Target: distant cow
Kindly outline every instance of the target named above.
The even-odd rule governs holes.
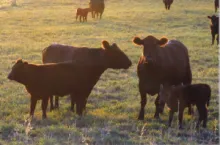
[[[176,40],[170,40],[169,42],[167,38],[162,38],[159,40],[153,36],[150,35],[143,39],[138,38],[140,37],[135,37],[133,41],[135,44],[143,46],[143,52],[138,64],[137,68],[137,72],[139,79],[139,90],[141,98],[141,107],[138,119],[143,121],[144,117],[144,110],[146,103],[147,99],[146,98],[146,94],[154,95],[158,94],[158,95],[155,101],[156,111],[154,117],[159,119],[159,113],[163,111],[164,103],[159,103],[159,99],[160,97],[159,93],[160,89],[160,84],[167,83],[173,85],[177,85],[182,83],[185,84],[191,84],[192,78],[191,70],[189,60],[188,51],[186,47],[180,42]]]
[[[80,23],[81,21],[81,17],[82,19],[83,23],[85,21],[87,21],[87,17],[88,13],[92,10],[89,8],[84,8],[86,9],[78,8],[77,7],[76,14],[76,22],[79,15],[80,16],[79,20],[80,18]]]
[[[104,0],[90,0],[89,5],[90,9],[91,7],[92,18],[95,18],[96,15],[97,19],[99,17],[101,19],[103,13],[105,8],[105,5]]]
[[[165,5],[165,9],[168,10],[170,9],[171,5],[173,2],[173,0],[163,0],[163,1]]]
[[[218,17],[214,15],[212,16],[207,16],[211,21],[210,27],[211,31],[212,39],[212,46],[214,43],[215,35],[217,35],[216,42],[217,40],[217,46],[219,43],[219,17]]]
[[[42,52],[42,59],[43,63],[56,63],[60,62],[71,61],[72,60],[74,64],[96,66],[100,66],[100,70],[104,69],[103,71],[108,68],[119,69],[123,68],[126,69],[130,64],[131,66],[131,62],[129,59],[118,47],[115,43],[111,45],[106,41],[102,41],[103,48],[97,48],[77,47],[72,46],[57,44],[53,44],[45,48]],[[55,104],[55,108],[59,108],[58,98],[56,95]],[[71,107],[72,111],[74,107],[74,103],[72,103]],[[51,111],[53,108],[53,104],[51,101]],[[74,98],[75,94],[72,94],[72,98]]]
[[[179,128],[182,129],[182,123],[184,108],[189,106],[190,105],[196,105],[197,109],[199,113],[199,118],[196,127],[198,128],[202,120],[204,129],[206,127],[207,119],[207,110],[206,105],[209,106],[209,103],[211,94],[211,90],[209,85],[205,84],[192,84],[194,85],[189,85],[173,87],[169,86],[164,87],[161,91],[161,96],[160,100],[163,102],[165,101],[170,109],[169,116],[169,121],[168,123],[170,128],[174,112],[179,112]]]
[[[215,12],[217,12],[217,8],[219,8],[219,0],[215,0],[214,2]]]

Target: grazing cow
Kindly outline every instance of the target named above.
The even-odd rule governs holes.
[[[219,0],[215,0],[214,2],[215,12],[217,12],[217,8],[219,8]]]
[[[125,68],[126,70],[127,65],[131,65],[131,61],[128,58],[118,47],[115,43],[110,46],[108,42],[103,40],[102,45],[103,43],[103,48],[94,48],[80,47],[76,47],[65,45],[57,44],[53,44],[45,48],[42,52],[42,59],[43,63],[55,63],[69,61],[73,60],[74,64],[97,66],[104,66],[99,68],[101,69],[105,69],[103,71],[108,68],[118,69]],[[55,101],[55,108],[58,108],[59,106],[58,100],[58,96],[56,96]],[[54,107],[53,106],[53,97],[51,100],[51,111]],[[73,102],[71,106],[71,110],[74,111],[74,102]],[[74,101],[74,96],[74,94],[71,94],[71,95]]]
[[[207,119],[207,110],[206,105],[209,106],[209,103],[211,94],[211,90],[209,85],[205,84],[191,84],[193,85],[188,85],[182,86],[180,85],[176,87],[168,86],[164,86],[164,87],[161,91],[161,96],[160,101],[164,102],[165,101],[170,109],[169,116],[169,120],[168,124],[170,128],[171,124],[173,118],[174,112],[179,112],[179,128],[182,129],[182,123],[184,108],[189,106],[190,105],[196,105],[199,114],[199,118],[197,123],[196,128],[198,128],[202,120],[204,129],[206,127]]]
[[[168,10],[170,9],[171,5],[173,2],[173,0],[163,0],[163,1],[165,5],[165,9]]]
[[[79,15],[80,17],[80,21],[81,23],[81,17],[83,20],[82,19],[83,23],[85,21],[87,21],[87,17],[88,13],[92,10],[89,8],[84,8],[86,9],[78,8],[77,7],[76,14],[76,22]]]
[[[212,39],[212,46],[214,43],[215,35],[217,35],[216,42],[217,40],[217,46],[219,43],[219,17],[218,17],[214,15],[212,16],[207,16],[211,21],[210,27],[211,31]]]
[[[90,0],[89,7],[91,8],[92,18],[95,18],[96,15],[98,19],[98,17],[101,19],[103,13],[105,8],[104,0]]]
[[[133,40],[134,43],[138,45],[143,45],[143,53],[139,61],[137,68],[137,72],[139,79],[139,90],[141,98],[141,107],[138,119],[143,121],[144,117],[144,110],[146,103],[147,99],[146,98],[146,94],[154,95],[158,94],[158,95],[155,101],[156,111],[154,117],[159,119],[159,113],[163,111],[164,103],[159,103],[159,99],[160,97],[159,93],[160,89],[160,84],[169,83],[173,85],[177,85],[182,83],[185,84],[191,84],[192,77],[187,48],[180,42],[176,40],[170,40],[169,42],[167,38],[162,38],[159,40],[153,36],[147,36],[146,38],[142,39],[136,36]]]

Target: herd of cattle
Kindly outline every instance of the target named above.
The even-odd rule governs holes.
[[[98,81],[104,71],[109,68],[114,69],[127,69],[133,64],[129,58],[115,43],[111,44],[108,41],[104,40],[101,48],[76,47],[72,46],[57,44],[53,44],[45,48],[42,52],[42,60],[43,64],[32,64],[20,59],[14,64],[11,71],[8,76],[8,79],[16,81],[24,85],[31,96],[30,115],[33,117],[37,101],[42,99],[42,117],[47,118],[46,112],[49,100],[50,100],[50,110],[52,110],[59,107],[59,97],[70,95],[71,101],[71,110],[74,111],[74,105],[76,105],[76,113],[81,116],[86,108],[86,104],[89,96],[93,88]],[[187,47],[179,41],[175,40],[169,40],[165,38],[158,39],[151,35],[150,35],[145,38],[134,37],[133,42],[135,44],[143,47],[143,52],[139,60],[137,67],[137,73],[139,80],[139,90],[141,98],[141,105],[138,120],[144,120],[144,114],[147,98],[147,94],[152,95],[157,95],[155,102],[156,109],[154,117],[159,118],[160,113],[163,113],[165,103],[170,108],[169,115],[169,127],[171,124],[174,112],[179,112],[179,128],[182,128],[182,121],[184,108],[188,107],[188,113],[192,115],[192,105],[196,105],[199,114],[199,118],[196,127],[198,128],[203,120],[203,127],[206,127],[207,119],[207,107],[209,103],[211,95],[211,90],[208,84],[191,84],[192,80],[192,75],[188,51]],[[102,5],[101,8],[91,0],[90,3],[90,8],[84,9],[77,9],[77,13],[76,20],[79,16],[86,20],[88,12],[91,11],[93,16],[100,14],[100,19],[104,10],[104,0],[100,0]],[[214,16],[208,16],[212,23],[211,27],[212,37],[212,45],[214,42],[214,38],[216,34],[218,35],[218,17]],[[163,0],[168,10],[173,1],[174,0]],[[55,97],[55,105],[53,99],[54,95]],[[217,37],[217,44],[218,42],[218,36]]]

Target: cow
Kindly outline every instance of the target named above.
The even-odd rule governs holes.
[[[70,45],[54,44],[50,45],[43,50],[42,53],[42,61],[44,64],[47,63],[56,63],[68,61],[72,61],[76,64],[96,66],[98,65],[101,66],[105,66],[102,68],[106,69],[108,68],[119,69],[123,68],[123,64],[127,64],[131,65],[131,62],[127,56],[122,52],[118,46],[114,42],[111,46],[107,41],[103,41],[102,44],[102,48],[96,48],[80,47],[68,46]],[[55,108],[59,108],[59,99],[57,95],[55,98],[55,107],[54,107],[53,102],[53,98],[52,96],[51,103],[51,111]],[[74,103],[72,103],[71,108],[72,111],[74,111]],[[71,94],[71,99],[72,97],[74,101],[74,94]],[[121,62],[117,62],[119,61],[119,58]]]
[[[86,8],[82,9],[83,8],[77,8],[76,13],[76,22],[78,18],[79,15],[80,19],[79,17],[81,23],[81,17],[83,22],[86,21],[87,21],[87,17],[88,13],[92,10],[90,8]]]
[[[218,17],[214,15],[210,16],[207,16],[207,18],[211,20],[210,28],[212,37],[212,46],[214,43],[215,35],[217,35],[216,42],[217,40],[217,46],[219,43],[219,17]]]
[[[183,114],[185,107],[187,107],[190,105],[196,105],[199,114],[199,118],[198,121],[196,125],[196,128],[199,128],[201,122],[203,121],[203,127],[206,128],[207,120],[207,110],[206,105],[209,106],[209,103],[211,95],[211,89],[209,85],[207,84],[192,84],[190,85],[168,86],[165,85],[164,88],[161,89],[161,94],[160,101],[164,102],[165,101],[170,109],[169,114],[169,118],[168,125],[170,128],[174,113],[178,111],[179,115],[179,129],[180,129],[184,128],[182,126]]]
[[[160,40],[151,35],[150,35],[143,39],[138,37],[134,37],[133,42],[138,45],[143,45],[143,52],[138,63],[137,68],[137,72],[139,80],[139,90],[141,98],[141,106],[138,118],[140,120],[144,120],[144,109],[147,101],[146,94],[153,95],[158,94],[158,95],[155,101],[156,110],[154,116],[155,118],[159,118],[159,113],[163,113],[164,103],[159,103],[160,93],[159,95],[160,89],[160,85],[166,83],[173,85],[177,85],[182,83],[185,84],[191,84],[192,79],[192,75],[190,65],[189,57],[187,48],[180,42],[176,40],[169,40],[169,42],[167,38],[161,38]]]
[[[164,5],[165,3],[165,8],[166,10],[170,10],[171,5],[173,2],[173,0],[163,0]]]
[[[90,9],[91,7],[92,18],[95,18],[96,15],[98,19],[98,17],[101,19],[103,13],[105,8],[105,5],[104,0],[90,0],[89,5]]]
[[[219,8],[219,0],[215,0],[214,2],[215,12],[217,12],[217,8]]]

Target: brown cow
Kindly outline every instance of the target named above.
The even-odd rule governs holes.
[[[98,19],[98,15],[101,20],[101,18],[105,8],[105,5],[104,0],[90,0],[89,5],[90,9],[91,7],[92,18],[95,18],[96,15]]]
[[[183,86],[181,85],[176,87],[174,86],[164,86],[164,88],[162,88],[160,93],[161,97],[160,96],[160,101],[164,102],[165,101],[170,109],[169,114],[169,120],[168,124],[170,128],[171,124],[173,118],[174,112],[179,112],[179,128],[182,129],[182,123],[184,108],[189,106],[190,105],[196,105],[197,109],[199,113],[199,119],[197,123],[196,128],[198,128],[202,120],[204,129],[206,127],[207,119],[207,110],[206,105],[209,106],[209,103],[211,95],[211,89],[209,85],[205,84],[193,84],[191,85],[187,85]]]
[[[173,0],[163,0],[164,4],[165,4],[165,8],[166,10],[170,10],[171,5],[173,2]]]
[[[159,103],[159,99],[160,97],[159,93],[160,89],[160,84],[168,83],[172,85],[177,85],[182,83],[185,84],[191,84],[192,78],[191,70],[189,60],[188,51],[186,47],[180,42],[176,40],[170,40],[169,42],[167,38],[162,38],[159,40],[153,36],[150,35],[143,39],[138,38],[140,37],[135,37],[133,41],[135,44],[143,46],[143,52],[138,64],[137,68],[137,72],[139,79],[139,90],[141,98],[141,107],[138,119],[143,121],[144,117],[144,110],[146,103],[147,99],[146,98],[146,94],[154,95],[158,94],[158,95],[155,101],[156,111],[154,117],[159,119],[159,113],[163,112],[164,103]]]
[[[92,10],[89,8],[83,8],[85,9],[81,8],[77,8],[76,13],[76,22],[79,15],[80,17],[80,23],[81,21],[81,17],[82,19],[83,22],[88,20],[87,19],[88,13]]]
[[[123,68],[123,64],[127,64],[127,63],[131,64],[131,62],[127,57],[118,47],[115,43],[111,45],[106,41],[103,41],[102,44],[103,44],[103,48],[97,48],[77,47],[72,46],[57,44],[53,44],[45,48],[42,52],[42,59],[43,63],[55,63],[74,60],[73,61],[77,64],[93,65],[106,66],[103,68],[109,68],[118,69]],[[58,100],[58,96],[56,96],[55,101],[55,108],[58,108],[59,106]],[[51,98],[51,111],[53,108],[53,103]],[[74,107],[72,103],[71,108],[71,110],[74,111]],[[72,98],[74,98],[74,94],[72,94]]]
[[[212,38],[212,46],[214,44],[215,36],[216,35],[217,35],[216,39],[217,43],[218,46],[219,42],[219,17],[214,15],[212,16],[207,16],[211,21],[210,27]]]

